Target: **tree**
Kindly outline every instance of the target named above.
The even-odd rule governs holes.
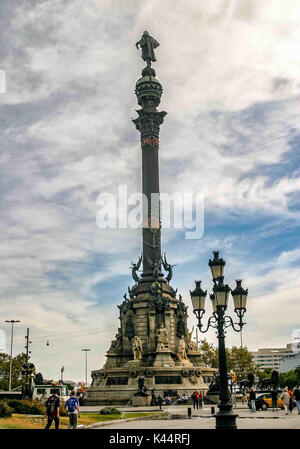
[[[234,346],[230,349],[232,350],[226,349],[227,369],[229,371],[233,370],[237,375],[238,382],[246,378],[251,371],[256,374],[258,369],[253,361],[253,357],[246,347],[238,347]],[[199,348],[201,353],[202,359],[206,366],[218,368],[218,349],[214,348],[213,344],[209,343],[204,339],[200,341],[200,344]]]
[[[295,371],[297,383],[297,385],[300,385],[300,366],[297,366],[294,371]]]
[[[26,361],[26,354],[22,353],[14,357],[12,361],[12,389],[22,385],[22,376],[21,372],[22,370],[22,366]],[[10,356],[4,353],[0,353],[0,390],[8,390],[9,386],[10,362]]]
[[[257,374],[259,378],[259,380],[261,380],[265,378],[270,378],[273,370],[273,368],[268,368],[260,369],[258,366],[257,370]]]
[[[284,387],[288,387],[293,388],[297,385],[300,385],[300,367],[297,367],[294,369],[284,373],[280,373],[279,378],[279,384],[282,388]]]
[[[217,368],[218,366],[218,362],[216,349],[214,348],[213,344],[209,343],[205,339],[200,341],[199,349],[201,353],[202,359],[205,365],[209,367]]]
[[[253,356],[249,351],[246,346],[241,347],[233,346],[230,351],[228,351],[227,361],[227,365],[228,371],[233,370],[237,375],[238,382],[247,378],[248,374],[252,372],[252,373],[257,374],[257,367],[253,360]]]

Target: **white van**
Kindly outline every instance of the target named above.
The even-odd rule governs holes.
[[[33,392],[32,399],[38,399],[44,401],[46,401],[54,392],[64,401],[66,401],[70,397],[68,392],[68,388],[67,385],[54,385],[48,384],[50,385],[35,385],[33,389]]]

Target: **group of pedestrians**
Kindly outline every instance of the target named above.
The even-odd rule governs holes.
[[[55,390],[54,393],[47,399],[46,404],[46,411],[47,423],[44,430],[49,430],[54,420],[55,425],[55,429],[58,430],[59,428],[60,407],[61,405],[60,398]],[[69,399],[65,402],[64,407],[68,414],[69,420],[69,429],[77,429],[78,418],[80,415],[79,401],[76,396],[75,391],[72,391]]]
[[[294,402],[296,403],[298,414],[300,414],[300,388],[297,384],[293,392],[290,387],[286,387],[280,397],[285,411],[286,415],[293,412]],[[256,394],[253,387],[250,390],[249,398],[251,407],[251,412],[254,413],[256,412]],[[278,398],[279,394],[277,390],[272,390],[271,392],[272,404],[272,408],[273,412],[278,410]]]
[[[193,403],[193,408],[195,409],[200,407],[201,409],[203,406],[203,395],[201,391],[199,393],[196,389],[192,394],[191,396]]]
[[[300,414],[300,389],[298,385],[297,385],[293,391],[288,387],[285,388],[283,393],[282,396],[283,405],[287,416],[288,412],[292,413],[293,412],[294,404],[294,400],[297,406],[298,414]]]

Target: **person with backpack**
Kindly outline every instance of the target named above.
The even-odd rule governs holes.
[[[46,415],[48,420],[44,430],[48,430],[51,426],[54,420],[55,424],[55,430],[59,430],[59,417],[60,403],[60,399],[58,395],[56,390],[54,390],[52,395],[47,399],[46,404]]]
[[[77,427],[78,418],[80,418],[80,415],[79,400],[76,398],[75,391],[71,391],[70,398],[66,401],[65,405],[65,409],[67,410],[69,418],[69,429],[76,429]]]

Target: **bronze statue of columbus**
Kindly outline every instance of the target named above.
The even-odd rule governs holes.
[[[135,44],[138,50],[140,44],[140,46],[142,50],[142,59],[147,62],[147,66],[151,66],[151,62],[155,62],[156,60],[154,49],[158,47],[160,45],[159,44],[153,37],[149,35],[148,31],[144,31],[142,38]]]

